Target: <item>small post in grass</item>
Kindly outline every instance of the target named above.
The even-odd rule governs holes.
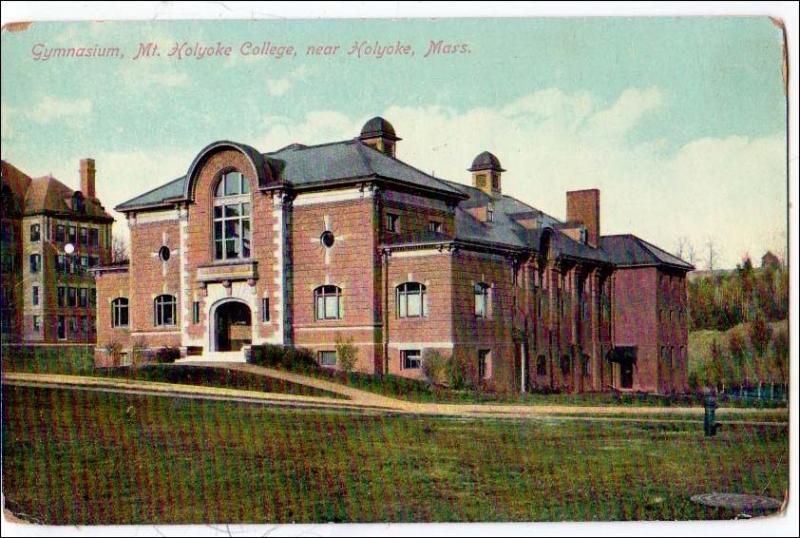
[[[704,401],[705,414],[704,419],[704,432],[706,437],[715,436],[718,426],[715,420],[715,412],[718,406],[716,398],[712,391],[708,391],[705,396]]]

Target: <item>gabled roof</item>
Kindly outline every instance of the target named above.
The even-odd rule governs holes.
[[[687,271],[693,270],[694,266],[648,242],[632,234],[601,236],[601,246],[609,255],[612,262],[621,267],[652,266],[668,266]]]

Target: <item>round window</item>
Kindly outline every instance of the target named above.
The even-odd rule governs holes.
[[[333,246],[335,239],[334,235],[331,231],[327,231],[323,232],[320,238],[321,244],[326,248],[330,248]]]
[[[168,261],[170,257],[170,249],[166,246],[162,246],[159,250],[158,254],[159,258],[163,261]]]

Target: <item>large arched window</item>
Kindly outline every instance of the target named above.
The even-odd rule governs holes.
[[[154,326],[171,326],[176,325],[176,297],[172,295],[160,295],[154,299]]]
[[[489,294],[490,286],[482,281],[474,285],[475,316],[481,318],[489,318],[489,308],[490,304],[489,299]]]
[[[129,299],[124,297],[118,297],[112,301],[111,305],[112,311],[112,327],[127,327],[129,324]]]
[[[250,186],[249,181],[244,175],[236,171],[231,171],[222,175],[217,185],[215,192],[213,213],[214,217],[214,259],[219,260],[249,258],[251,250],[250,244],[251,236],[250,218],[251,208]]]
[[[319,286],[314,290],[315,306],[315,311],[316,319],[320,320],[333,319],[341,319],[343,315],[341,288],[332,285]]]
[[[412,317],[421,317],[427,315],[427,299],[426,286],[416,282],[407,282],[396,287],[397,316],[401,318]]]

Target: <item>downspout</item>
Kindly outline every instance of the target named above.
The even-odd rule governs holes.
[[[383,285],[383,304],[382,321],[383,327],[382,333],[383,355],[383,376],[388,375],[389,349],[389,340],[388,336],[389,326],[388,321],[389,315],[388,310],[389,306],[388,289],[388,275],[389,251],[385,249],[381,253],[382,259]]]

